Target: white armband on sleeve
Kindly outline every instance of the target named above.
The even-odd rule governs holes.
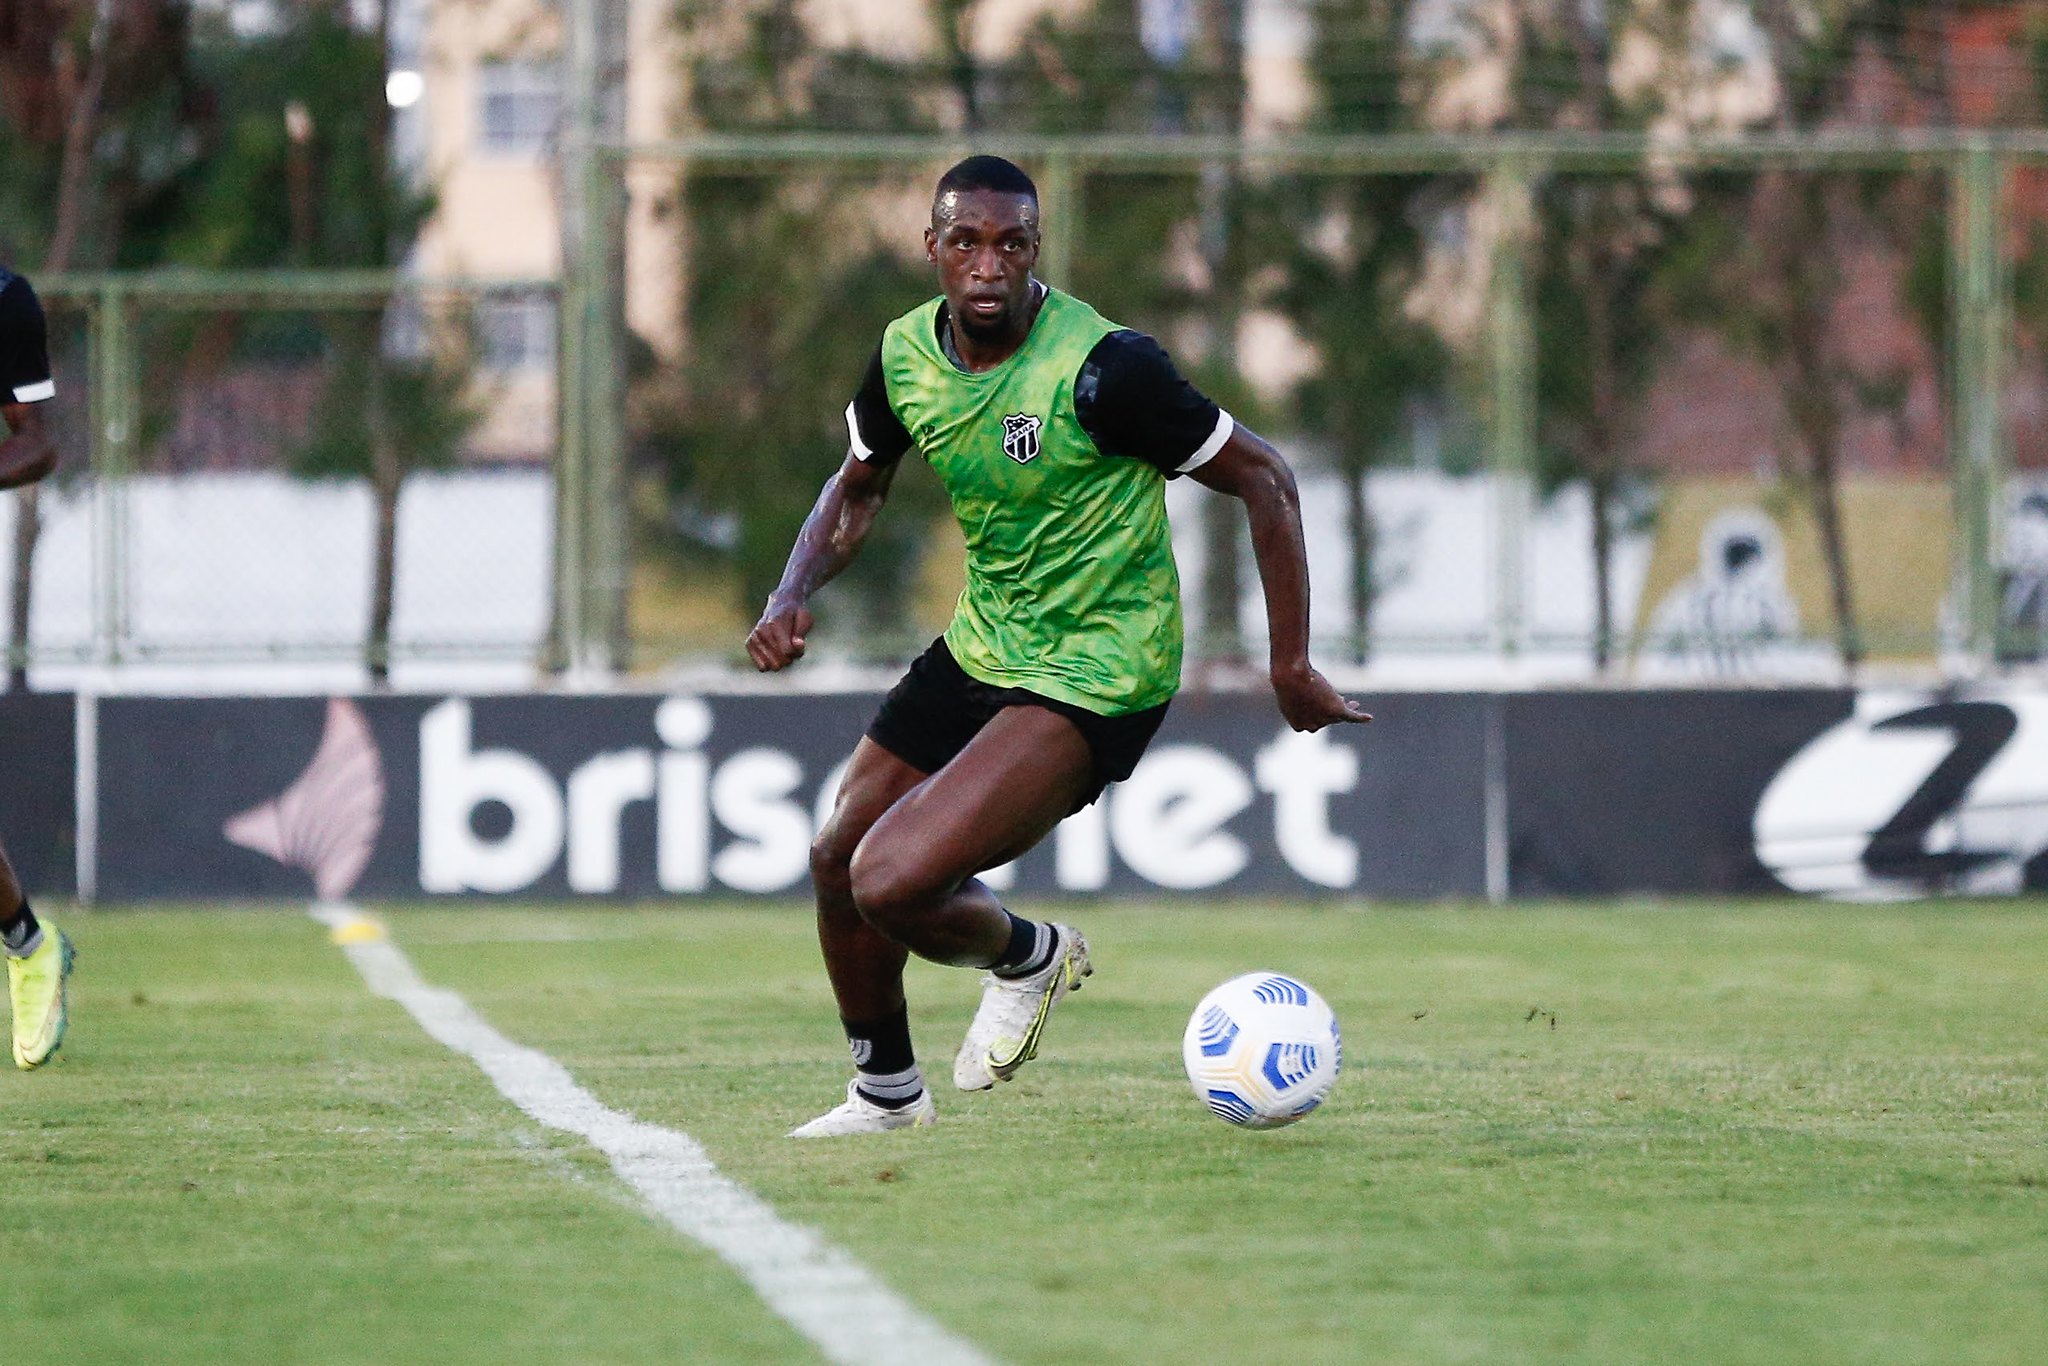
[[[1216,455],[1228,441],[1234,430],[1234,420],[1226,410],[1220,410],[1216,425],[1209,436],[1198,449],[1176,468],[1175,473],[1186,474],[1206,463]]]
[[[854,401],[849,403],[845,410],[845,420],[849,436],[849,452],[856,458],[864,462],[870,459],[874,452],[864,440],[859,430]]]
[[[16,403],[24,404],[48,400],[54,396],[55,386],[53,379],[47,379],[18,387],[13,390],[13,398]]]

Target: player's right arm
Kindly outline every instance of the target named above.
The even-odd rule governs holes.
[[[0,289],[0,419],[4,419],[8,435],[0,444],[0,489],[14,489],[46,477],[56,466],[59,452],[44,420],[44,402],[55,394],[47,354],[46,329],[42,309],[26,279],[0,274],[6,285]]]
[[[842,465],[826,483],[802,527],[781,578],[747,640],[747,650],[757,670],[780,671],[801,657],[814,619],[807,605],[810,596],[853,561],[885,502],[901,458],[912,442],[888,402],[878,347],[859,393],[846,409],[850,451]]]

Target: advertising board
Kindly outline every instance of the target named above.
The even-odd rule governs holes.
[[[59,694],[0,694],[0,840],[29,896],[70,896],[76,888],[76,729],[73,697]]]
[[[809,847],[878,696],[832,695],[106,699],[100,711],[100,894],[110,899],[189,897],[631,896],[790,893],[806,885]],[[1209,694],[1177,704],[1139,769],[1019,862],[988,873],[997,886],[1035,893],[1349,893],[1380,896],[1475,896],[1484,892],[1481,711],[1476,697],[1420,694],[1404,701],[1402,726],[1291,734],[1264,695]]]

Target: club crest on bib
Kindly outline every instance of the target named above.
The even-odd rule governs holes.
[[[1028,463],[1040,454],[1040,432],[1043,424],[1042,419],[1034,415],[1020,413],[1003,415],[1003,448],[1006,456],[1020,465]]]

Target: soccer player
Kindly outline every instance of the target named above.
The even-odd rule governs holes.
[[[1163,495],[1165,479],[1184,474],[1245,502],[1270,624],[1270,675],[1283,716],[1297,731],[1370,718],[1309,665],[1307,568],[1294,478],[1278,453],[1189,385],[1153,339],[1110,323],[1086,303],[1034,279],[1041,229],[1035,186],[1016,165],[980,155],[956,164],[939,182],[924,243],[942,294],[890,324],[847,413],[851,452],[820,494],[747,646],[757,669],[782,670],[803,655],[813,619],[806,600],[853,559],[886,498],[903,454],[915,447],[946,486],[967,543],[967,582],[951,624],[888,695],[854,755],[811,858],[823,954],[857,1072],[842,1105],[792,1131],[792,1138],[827,1137],[928,1125],[936,1114],[913,1053],[901,978],[907,955],[987,971],[981,1003],[954,1063],[955,1086],[976,1091],[1008,1079],[1037,1052],[1050,1011],[1092,971],[1088,943],[1076,928],[1015,916],[975,874],[1016,858],[1134,769],[1179,685],[1183,642],[1179,589]]]
[[[65,935],[52,924],[37,919],[4,852],[0,848],[0,949],[6,956],[12,1021],[12,1054],[17,1067],[29,1071],[47,1062],[60,1046],[67,1026],[67,983],[74,953]],[[27,280],[0,267],[0,412],[9,434],[0,445],[0,489],[14,489],[41,479],[55,467],[58,453],[43,419],[42,404],[54,395],[42,308]]]

